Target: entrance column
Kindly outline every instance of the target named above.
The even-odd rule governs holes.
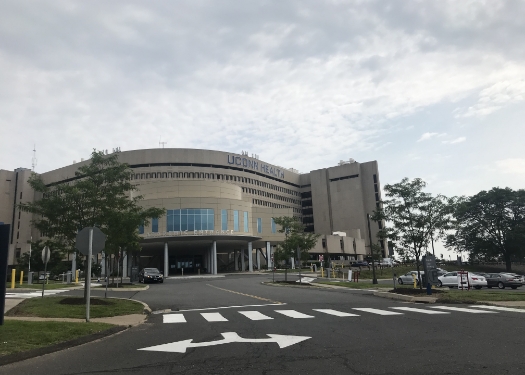
[[[103,250],[101,253],[101,275],[106,276],[106,262],[105,253]],[[74,279],[74,274],[73,277]]]
[[[169,243],[165,242],[164,247],[164,278],[167,278],[168,276],[168,265],[169,261],[168,256],[168,244]]]
[[[128,276],[128,266],[127,268],[128,259],[127,252],[125,251],[123,251],[122,260],[122,276],[123,278],[127,278]]]
[[[260,258],[260,254],[261,256],[260,251],[262,249],[256,249],[256,262],[258,271],[262,270],[261,269]]]
[[[266,242],[266,247],[267,265],[267,269],[269,270],[273,268],[272,260],[271,255],[271,247],[270,242]]]
[[[237,250],[234,250],[234,270],[236,271],[240,270],[238,268],[238,254]]]
[[[253,253],[252,242],[249,242],[248,245],[248,260],[249,272],[253,272]]]
[[[213,255],[212,253],[213,270],[213,274],[216,275],[217,273],[217,256],[216,241],[213,241],[212,249]]]
[[[241,271],[244,272],[245,270],[245,249],[241,249],[240,251],[241,259]]]

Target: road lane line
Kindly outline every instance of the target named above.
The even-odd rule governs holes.
[[[289,317],[298,319],[307,318],[314,318],[314,316],[309,315],[301,313],[297,311],[293,310],[275,310],[275,312],[276,312]]]
[[[220,313],[201,313],[202,316],[209,322],[223,322],[228,321],[227,319],[223,317]]]
[[[269,320],[274,319],[261,313],[257,311],[239,311],[239,313],[245,316],[251,320],[256,320],[254,321],[263,320]]]
[[[248,294],[235,291],[218,287],[210,284],[206,284],[206,285],[220,290],[225,291],[236,294],[253,298],[260,300],[267,301],[276,304],[284,304],[278,301],[275,301],[265,298]]]
[[[476,314],[477,313],[496,313],[498,312],[492,311],[478,310],[466,308],[453,307],[447,306],[430,306],[431,308],[447,310],[461,312],[472,313]]]
[[[163,323],[187,323],[183,314],[166,314],[164,315],[163,316]]]
[[[372,308],[352,308],[355,310],[362,311],[374,314],[381,315],[403,315],[403,313],[400,313],[391,311],[383,310]]]
[[[393,309],[405,311],[414,312],[428,314],[450,314],[450,312],[440,311],[436,311],[421,309],[417,308],[405,307],[391,307],[391,309]]]
[[[357,316],[359,316],[360,315],[348,313],[347,312],[343,312],[331,309],[313,309],[314,311],[318,311],[323,313],[340,317]]]
[[[501,311],[514,312],[525,313],[525,309],[514,308],[508,307],[497,306],[481,305],[473,305],[469,307],[477,308],[488,309]]]

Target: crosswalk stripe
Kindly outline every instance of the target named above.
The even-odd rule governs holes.
[[[490,311],[480,310],[465,308],[454,307],[446,306],[429,306],[432,308],[436,309],[440,309],[454,311],[472,313],[497,313],[494,311]]]
[[[496,310],[501,311],[516,312],[525,313],[525,309],[514,308],[497,306],[483,305],[473,305],[469,307]]]
[[[314,318],[314,316],[309,315],[301,313],[297,311],[293,310],[275,310],[275,312],[279,313],[286,316],[293,318]]]
[[[262,320],[269,320],[274,319],[261,313],[257,311],[239,311],[239,313],[245,316],[251,320],[257,320],[255,321]]]
[[[183,314],[166,314],[164,315],[163,316],[163,323],[184,323],[187,321],[186,320]]]
[[[331,309],[313,309],[314,311],[318,311],[323,313],[340,317],[357,316],[359,316],[360,315],[348,313],[347,312],[343,312]]]
[[[228,321],[227,319],[223,317],[220,313],[201,313],[202,316],[209,322],[219,322]]]
[[[440,311],[436,311],[421,309],[417,308],[405,307],[390,307],[393,309],[405,311],[421,313],[428,314],[450,314],[450,312]]]
[[[377,309],[371,308],[353,308],[353,310],[357,310],[367,312],[374,314],[381,315],[403,315],[403,313],[401,313],[390,311]]]

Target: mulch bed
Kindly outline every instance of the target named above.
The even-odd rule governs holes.
[[[63,299],[59,302],[60,304],[71,305],[84,305],[85,303],[85,299],[83,298],[68,297]],[[96,298],[90,298],[90,304],[93,305],[109,305],[114,304],[111,302]]]

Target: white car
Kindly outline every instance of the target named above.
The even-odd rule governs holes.
[[[438,277],[439,283],[439,287],[447,286],[451,288],[458,287],[458,272],[457,271],[453,272],[449,272],[443,275]],[[488,286],[485,277],[469,272],[468,274],[469,284],[476,289],[480,289],[484,286]]]

